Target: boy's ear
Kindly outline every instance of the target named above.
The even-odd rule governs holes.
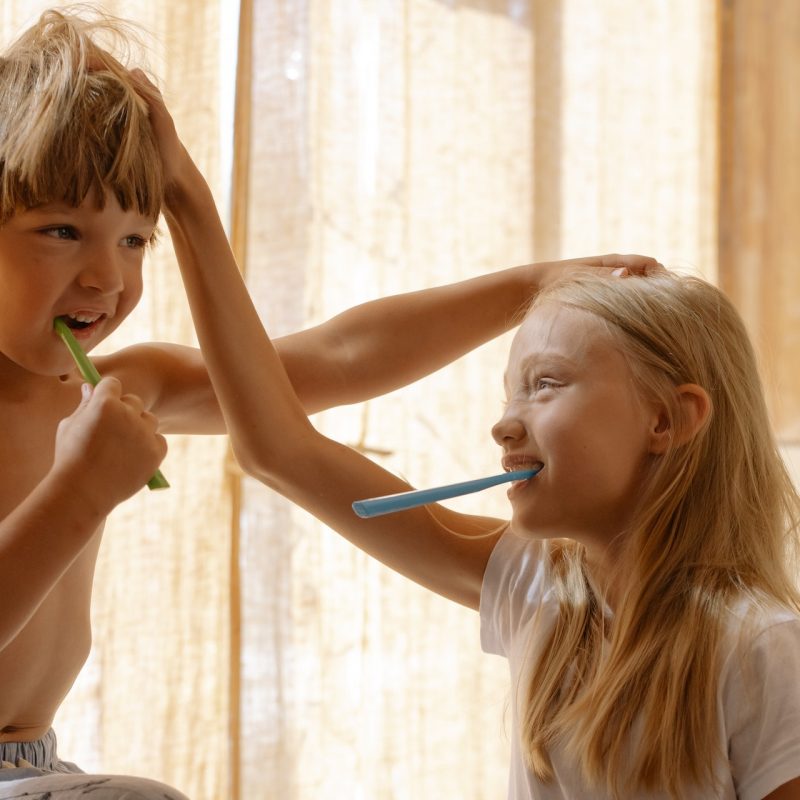
[[[675,388],[678,399],[678,410],[679,418],[675,420],[675,426],[671,425],[665,409],[659,409],[655,415],[650,433],[650,453],[663,454],[670,445],[683,445],[692,439],[704,426],[711,412],[711,400],[707,392],[697,384],[682,384]]]

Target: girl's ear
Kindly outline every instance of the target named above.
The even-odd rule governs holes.
[[[707,392],[697,384],[682,384],[675,388],[678,400],[678,416],[673,427],[664,408],[659,409],[655,416],[650,434],[650,453],[663,454],[670,445],[679,446],[689,442],[704,426],[711,412],[711,400]]]

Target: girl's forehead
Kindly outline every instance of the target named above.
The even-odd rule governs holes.
[[[548,303],[536,309],[523,323],[513,340],[504,380],[507,393],[514,391],[514,387],[527,383],[532,373],[540,377],[547,374],[562,380],[627,381],[631,378],[631,367],[626,356],[604,320],[589,312]]]
[[[522,323],[512,343],[509,366],[516,359],[550,355],[575,361],[601,357],[604,351],[616,350],[604,322],[594,314],[554,303],[544,303],[533,310]]]

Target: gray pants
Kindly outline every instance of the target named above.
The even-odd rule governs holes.
[[[55,734],[51,729],[43,738],[32,742],[0,743],[0,800],[189,800],[183,794],[159,782],[143,778],[113,775],[92,775],[84,773],[74,764],[60,760],[57,755]]]

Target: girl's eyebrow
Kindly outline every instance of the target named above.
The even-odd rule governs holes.
[[[568,368],[576,368],[576,362],[570,358],[554,352],[542,351],[544,352],[531,354],[523,358],[520,363],[518,372],[521,374],[525,374],[541,365]],[[508,369],[503,375],[503,385],[507,392],[509,387],[508,376]]]
[[[555,352],[542,351],[544,352],[531,354],[522,359],[520,366],[520,371],[524,373],[543,364],[547,366],[570,367],[574,368],[577,365],[575,361],[565,356]]]

